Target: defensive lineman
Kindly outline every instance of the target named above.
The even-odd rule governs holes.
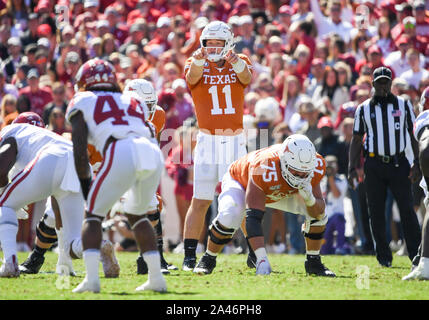
[[[72,136],[75,164],[84,197],[87,201],[87,209],[82,229],[83,254],[86,270],[86,278],[72,292],[100,292],[100,282],[98,272],[102,234],[101,222],[113,205],[127,192],[124,209],[133,231],[138,246],[149,269],[148,281],[135,290],[167,291],[166,283],[160,269],[160,257],[156,244],[154,231],[146,215],[149,203],[158,187],[163,166],[163,157],[158,145],[149,141],[154,139],[155,134],[153,126],[147,122],[148,111],[146,106],[137,95],[121,93],[112,64],[96,58],[86,62],[79,70],[76,77],[78,92],[69,104],[66,116],[72,125]],[[94,181],[92,181],[88,161],[87,146],[88,142],[93,144],[99,152],[103,154],[103,163]]]
[[[0,241],[4,254],[5,262],[0,269],[0,277],[15,277],[19,276],[16,252],[16,237],[18,226],[16,212],[31,203],[46,199],[52,195],[59,207],[63,228],[62,232],[65,240],[66,254],[70,253],[78,257],[82,254],[80,239],[80,232],[84,209],[84,202],[80,190],[79,181],[74,169],[72,146],[71,142],[44,128],[42,119],[34,114],[31,119],[35,125],[24,123],[15,123],[4,128],[0,134],[1,141],[0,156],[0,186],[4,188],[0,200]],[[18,172],[9,183],[8,175],[13,166]]]

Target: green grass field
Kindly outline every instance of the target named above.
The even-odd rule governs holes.
[[[218,264],[213,274],[202,276],[182,271],[172,271],[171,275],[167,276],[168,292],[164,294],[149,292],[135,292],[135,288],[147,280],[147,276],[136,275],[136,253],[119,253],[118,258],[121,265],[121,276],[116,279],[101,278],[101,294],[74,294],[70,291],[84,278],[83,260],[75,260],[76,277],[61,278],[54,274],[57,254],[49,252],[46,256],[45,264],[38,275],[22,275],[17,279],[0,279],[0,300],[29,300],[27,299],[56,300],[82,299],[95,300],[127,299],[154,300],[289,300],[293,299],[314,300],[324,299],[333,300],[388,300],[392,299],[407,300],[421,300],[429,298],[429,281],[417,281],[405,282],[400,279],[409,272],[410,262],[406,257],[394,257],[393,267],[388,269],[380,267],[373,256],[323,256],[324,264],[337,274],[337,278],[320,278],[306,276],[304,270],[304,255],[269,255],[274,272],[269,276],[256,276],[253,269],[246,268],[246,255],[219,255]],[[166,254],[166,260],[180,267],[182,260],[182,255]],[[27,254],[20,253],[18,258],[21,262],[25,260]]]

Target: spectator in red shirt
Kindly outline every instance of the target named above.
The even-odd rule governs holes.
[[[30,99],[31,105],[31,111],[43,116],[44,106],[53,100],[53,97],[51,91],[48,87],[42,88],[44,87],[39,87],[39,79],[40,75],[37,69],[34,68],[29,71],[27,76],[29,85],[19,91],[19,95],[26,95]]]
[[[114,35],[115,39],[120,43],[124,43],[128,36],[128,27],[125,25],[120,23],[120,19],[121,17],[116,8],[114,7],[107,7],[104,13],[106,19],[109,23],[109,32]]]
[[[144,18],[148,23],[154,22],[155,23],[161,15],[160,11],[152,7],[152,1],[150,0],[138,0],[136,9],[130,12],[127,17],[127,23],[128,25],[132,25],[136,19],[140,18]]]
[[[410,40],[413,44],[413,47],[420,52],[420,53],[425,54],[428,43],[428,38],[421,36],[417,35],[416,30],[416,19],[413,17],[407,17],[403,20],[404,32],[405,34],[409,36]]]
[[[168,42],[168,36],[171,31],[172,27],[172,23],[171,18],[167,17],[160,17],[157,22],[156,27],[157,27],[156,31],[155,36],[148,44],[149,45],[157,44],[162,46],[164,51],[165,51],[171,48]]]
[[[191,19],[190,11],[188,10],[184,10],[182,5],[181,0],[168,0],[168,10],[160,16],[162,17],[166,17],[173,18],[176,16],[180,15],[182,16],[189,22]]]
[[[416,35],[419,36],[429,39],[429,19],[426,13],[425,2],[421,0],[418,0],[414,2],[413,7],[413,15],[415,16],[416,22]]]

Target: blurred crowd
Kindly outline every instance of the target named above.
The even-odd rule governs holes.
[[[161,146],[168,144],[172,138],[174,149],[166,154],[167,173],[175,182],[174,190],[180,223],[176,233],[181,237],[184,218],[192,195],[192,144],[180,142],[195,131],[193,103],[183,76],[185,60],[200,46],[199,37],[203,28],[212,20],[222,20],[230,25],[235,36],[235,52],[245,54],[251,59],[254,69],[252,84],[245,90],[245,122],[249,151],[283,141],[291,133],[305,133],[314,143],[318,152],[330,160],[330,174],[341,180],[347,174],[348,150],[353,131],[353,117],[357,106],[371,96],[372,70],[385,65],[393,71],[392,93],[410,98],[415,107],[424,88],[429,87],[429,5],[423,0],[248,0],[229,1],[219,0],[0,0],[0,123],[2,127],[11,123],[21,112],[32,111],[42,116],[49,129],[61,135],[71,131],[64,117],[68,102],[74,94],[75,77],[80,66],[90,58],[100,57],[112,63],[122,86],[131,79],[144,78],[152,82],[158,94],[158,103],[166,112],[166,129],[178,129],[174,137],[161,137]],[[342,214],[345,226],[344,230],[336,230],[328,240],[324,253],[371,253],[373,249],[364,195],[359,189],[353,190],[343,183],[339,194],[332,195],[327,176],[325,195],[336,199],[332,214]],[[300,230],[301,216],[273,211],[264,221],[269,252],[303,253],[305,249]],[[389,201],[386,211],[392,250],[400,249],[401,233],[394,210],[394,203]],[[31,244],[32,235],[28,227],[22,226],[19,236],[21,242]],[[421,190],[415,186],[415,209],[421,204]],[[175,157],[186,161],[171,161]]]

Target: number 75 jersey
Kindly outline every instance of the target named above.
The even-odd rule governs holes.
[[[154,143],[155,130],[152,124],[148,123],[147,119],[149,114],[147,106],[136,94],[130,93],[125,94],[121,93],[98,91],[93,92],[89,91],[75,93],[67,108],[66,117],[69,121],[78,111],[82,112],[85,121],[88,128],[88,143],[93,144],[100,153],[102,152],[107,139],[111,136],[119,140],[132,136],[144,136]]]
[[[282,176],[279,154],[281,148],[281,144],[277,144],[266,148],[254,151],[239,159],[232,163],[230,167],[230,174],[233,179],[237,181],[246,189],[248,184],[249,178],[266,194],[266,204],[279,201],[283,198],[298,192],[298,189],[291,187]],[[326,163],[324,159],[320,154],[316,154],[316,166],[311,183],[313,187],[318,185],[325,174],[326,168]]]
[[[208,132],[205,133],[223,135],[235,135],[230,133],[226,134],[222,134],[222,131],[229,130],[234,132],[243,128],[244,98],[244,91],[247,86],[241,83],[231,64],[226,61],[222,67],[218,67],[215,62],[206,61],[201,79],[196,84],[192,85],[188,83],[195,107],[196,116],[199,128]],[[237,54],[244,61],[252,71],[252,65],[248,57],[242,54]],[[191,57],[186,61],[185,68],[185,75],[189,71],[193,58]]]

